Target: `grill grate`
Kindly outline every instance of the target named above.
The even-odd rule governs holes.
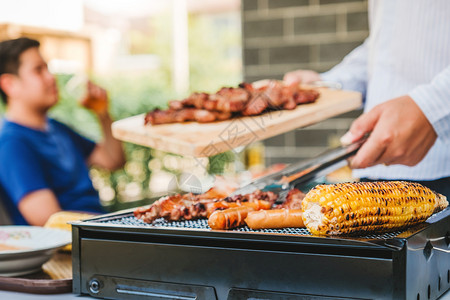
[[[140,227],[174,228],[195,229],[211,229],[208,224],[206,219],[175,221],[167,221],[162,218],[156,220],[150,224],[144,222],[131,215],[125,216],[117,216],[116,218],[100,219],[95,221],[104,224],[110,224]],[[293,228],[271,229],[267,229],[253,230],[246,226],[244,226],[230,230],[232,231],[244,232],[284,234],[291,235],[312,235],[306,228]],[[357,238],[370,239],[386,239],[393,238],[402,232],[400,230],[395,232],[380,234],[371,234],[364,236],[360,236]]]

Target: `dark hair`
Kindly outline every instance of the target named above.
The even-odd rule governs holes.
[[[23,37],[17,39],[7,40],[0,42],[0,76],[6,73],[18,75],[18,70],[20,66],[20,55],[25,51],[31,48],[40,46],[40,43],[36,40],[28,38]],[[0,95],[4,103],[7,103],[7,96],[0,86]]]

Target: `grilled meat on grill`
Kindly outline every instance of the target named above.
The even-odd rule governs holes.
[[[264,192],[260,190],[258,190],[252,193],[241,195],[236,195],[228,197],[227,196],[224,200],[228,202],[254,202],[258,200],[263,200],[273,204],[278,199],[278,195],[277,195],[272,192]]]
[[[287,196],[286,195],[286,200],[281,204],[277,205],[276,208],[281,209],[301,209],[302,207],[302,202],[306,194],[299,190],[294,188],[295,189],[290,190]]]
[[[271,192],[256,191],[256,192],[249,194],[223,198],[211,198],[208,193],[197,195],[190,193],[183,195],[178,194],[161,198],[154,203],[149,207],[139,207],[134,212],[135,217],[142,220],[147,223],[151,223],[155,220],[162,217],[167,220],[174,221],[183,219],[187,220],[208,217],[212,212],[245,205],[252,206],[256,204],[259,208],[270,209],[277,199],[277,195]]]
[[[265,85],[256,89],[252,84],[246,83],[241,83],[238,88],[226,87],[222,88],[217,92],[213,94],[203,93],[193,93],[188,97],[180,101],[170,101],[168,110],[156,109],[147,113],[145,120],[145,124],[157,124],[174,123],[192,121],[203,122],[203,123],[229,119],[234,116],[242,115],[247,116],[258,115],[267,110],[294,109],[300,104],[313,102],[319,97],[319,93],[314,90],[305,90],[300,88],[297,84],[289,85],[284,85],[281,81],[271,80]]]

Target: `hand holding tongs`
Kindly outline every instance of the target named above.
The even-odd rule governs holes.
[[[346,163],[346,159],[356,154],[363,143],[367,140],[368,136],[364,136],[363,138],[354,143],[329,150],[313,158],[289,165],[282,170],[257,179],[254,181],[234,191],[231,195],[244,194],[252,193],[257,190],[270,191],[281,193],[289,190],[295,186],[306,183],[314,179],[325,175],[345,165]]]

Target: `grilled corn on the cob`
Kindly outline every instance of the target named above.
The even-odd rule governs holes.
[[[318,185],[306,195],[302,203],[304,211],[303,219],[306,226],[314,235],[330,235],[351,234],[364,232],[386,232],[398,230],[424,221],[434,213],[443,209],[449,205],[445,197],[417,183],[397,181],[389,182],[366,182],[344,183],[329,185]]]

